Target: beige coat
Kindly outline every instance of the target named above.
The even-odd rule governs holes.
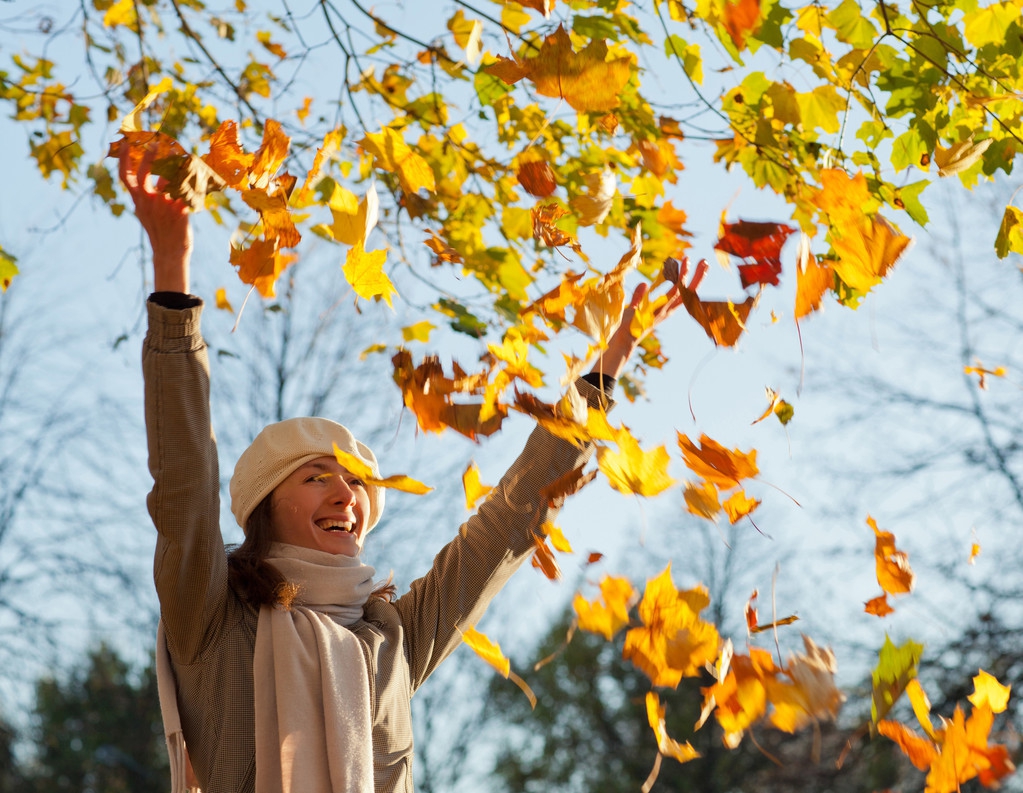
[[[241,601],[229,587],[225,550],[218,523],[220,512],[218,458],[209,416],[209,375],[207,351],[200,334],[201,303],[185,309],[162,308],[157,295],[148,303],[149,330],[142,349],[150,469],[155,482],[147,503],[158,533],[153,572],[177,683],[182,725],[191,761],[205,793],[253,791],[255,781],[253,659],[258,612]],[[459,630],[474,626],[495,594],[533,550],[533,531],[558,512],[539,497],[537,490],[587,460],[592,449],[578,449],[538,428],[531,435],[525,448],[487,500],[436,557],[429,572],[392,604],[372,599],[362,620],[351,628],[361,643],[370,674],[375,784],[376,791],[412,793],[413,744],[410,696],[461,641]],[[577,386],[592,405],[602,400],[602,392],[582,379]]]

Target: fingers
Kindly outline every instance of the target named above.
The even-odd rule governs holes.
[[[641,282],[635,289],[629,304],[629,307],[633,309],[637,309],[648,292],[649,286],[646,282]]]

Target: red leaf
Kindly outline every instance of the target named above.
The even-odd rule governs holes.
[[[789,235],[793,234],[796,229],[780,223],[745,221],[741,220],[734,223],[722,223],[720,240],[714,245],[716,250],[742,258],[746,262],[738,267],[743,289],[754,283],[778,285],[778,276],[781,272],[780,252]]]

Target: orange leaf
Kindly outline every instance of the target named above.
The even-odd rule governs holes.
[[[749,497],[744,491],[740,490],[732,495],[722,503],[722,507],[727,515],[731,524],[735,524],[738,520],[753,513],[762,501]]]
[[[556,203],[535,206],[531,211],[531,219],[534,238],[549,247],[557,248],[566,245],[579,254],[583,253],[575,238],[556,227],[555,223],[569,212]]]
[[[532,566],[542,571],[545,576],[550,580],[555,581],[559,580],[561,576],[561,571],[551,549],[547,544],[545,539],[540,537],[534,536],[535,551],[532,557]]]
[[[242,199],[250,207],[258,212],[264,228],[264,238],[268,240],[276,240],[279,247],[284,248],[297,246],[301,237],[290,215],[287,204],[288,200],[287,196],[279,191],[271,193],[263,189],[248,189],[242,191]]]
[[[569,35],[561,24],[555,33],[546,37],[537,55],[521,61],[513,61],[503,58],[483,69],[511,85],[524,77],[531,80],[539,94],[550,97],[561,97],[577,112],[614,110],[620,103],[620,94],[631,74],[632,60],[628,55],[607,59],[608,49],[603,41],[593,40],[579,53],[573,51]]]
[[[735,655],[727,674],[712,686],[702,689],[706,703],[716,703],[715,717],[725,732],[724,739],[725,745],[733,749],[738,746],[746,729],[763,716],[767,709],[767,691],[765,683],[776,675],[777,671],[769,652],[753,646],[749,656]]]
[[[541,198],[546,198],[553,194],[557,186],[556,178],[553,170],[546,161],[540,160],[538,161],[526,162],[519,166],[516,175],[519,183],[529,194]]]
[[[593,481],[597,474],[596,470],[584,473],[584,464],[563,475],[548,485],[540,489],[539,494],[547,500],[548,505],[553,507],[566,497],[574,494]]]
[[[210,152],[202,158],[229,186],[239,188],[248,187],[247,177],[253,162],[253,155],[244,152],[239,143],[237,125],[232,119],[222,123],[210,138]]]
[[[834,275],[831,265],[826,261],[819,261],[810,250],[808,238],[804,235],[800,247],[796,278],[797,282],[796,293],[796,301],[794,315],[797,320],[819,309],[826,292],[834,287]]]
[[[891,532],[881,531],[878,527],[876,521],[868,514],[867,521],[868,525],[874,530],[876,538],[875,550],[876,570],[878,581],[884,591],[891,594],[903,594],[912,591],[915,581],[915,577],[909,565],[907,554],[896,549],[894,536]]]
[[[723,10],[722,24],[738,50],[744,49],[747,37],[756,31],[760,23],[760,0],[725,0]]]
[[[462,263],[464,259],[455,249],[450,246],[433,231],[430,228],[425,230],[432,236],[425,243],[437,256],[434,265],[444,262]]]
[[[729,347],[734,346],[746,328],[745,324],[749,314],[756,302],[756,298],[751,296],[742,303],[736,305],[730,301],[703,301],[698,298],[695,291],[680,286],[679,291],[687,311],[701,326],[716,345]]]
[[[935,746],[931,741],[912,730],[897,722],[882,719],[877,725],[878,732],[896,742],[904,753],[914,766],[921,770],[928,770],[931,764],[937,757],[937,751]]]
[[[756,476],[759,472],[756,462],[756,449],[744,453],[737,449],[729,450],[704,434],[700,438],[698,447],[684,433],[677,433],[678,443],[688,468],[698,476],[714,484],[724,490],[739,486],[742,480]]]
[[[798,654],[791,657],[785,667],[784,674],[792,682],[784,682],[779,679],[768,681],[767,689],[772,708],[771,723],[778,728],[790,733],[810,723],[816,723],[823,719],[834,720],[845,698],[834,683],[837,664],[833,652],[828,648],[820,648],[808,637],[803,635],[805,654]]]
[[[267,119],[260,147],[253,156],[252,164],[250,170],[249,187],[256,189],[266,189],[287,156],[290,145],[290,138],[284,133],[280,123],[273,119]]]
[[[689,512],[697,516],[713,520],[721,510],[717,489],[712,482],[702,482],[698,484],[687,481],[684,487],[684,500]]]
[[[243,283],[251,284],[265,298],[275,297],[275,283],[281,272],[298,258],[293,254],[283,254],[277,247],[274,240],[256,240],[246,249],[231,247],[230,260],[231,264],[238,268],[238,274]]]
[[[887,602],[887,593],[882,592],[882,594],[866,602],[864,610],[865,612],[879,617],[883,617],[894,612],[894,608]]]

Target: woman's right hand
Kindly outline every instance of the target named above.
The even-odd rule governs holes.
[[[154,291],[189,292],[189,265],[193,242],[193,238],[187,205],[182,201],[173,199],[162,191],[160,182],[153,184],[152,163],[155,152],[150,148],[123,142],[120,149],[119,170],[120,179],[134,202],[136,215],[148,235],[153,251]]]

